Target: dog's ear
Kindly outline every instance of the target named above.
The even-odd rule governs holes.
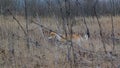
[[[90,33],[88,29],[86,33],[88,37],[89,39],[90,37]]]
[[[90,33],[87,33],[88,37],[89,39],[90,37]]]
[[[52,32],[52,30],[49,31]]]

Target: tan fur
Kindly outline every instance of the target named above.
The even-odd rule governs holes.
[[[71,35],[67,35],[67,37],[65,35],[61,35],[61,40],[59,40],[64,42],[65,40],[71,40],[71,39],[76,41],[77,40],[80,39],[81,36],[77,34],[72,34],[72,36]],[[55,32],[50,32],[50,37],[55,38],[56,33]],[[72,37],[72,38],[71,38]]]

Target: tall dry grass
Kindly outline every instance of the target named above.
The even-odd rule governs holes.
[[[12,17],[13,16],[0,16],[0,68],[70,68],[72,60],[70,60],[68,56],[68,52],[69,44],[63,44],[59,42],[54,39],[52,40],[48,40],[49,32],[44,33],[44,31],[48,31],[43,29],[37,25],[31,22],[30,20],[35,20],[33,21],[37,22],[39,21],[35,18],[29,18],[29,23],[30,21],[29,28],[30,48],[28,49],[26,45],[25,36],[24,32],[22,31],[20,27]],[[76,44],[73,44],[73,45],[75,52],[75,62],[73,67],[80,68],[95,68],[99,67],[104,68],[113,68],[117,67],[120,63],[120,52],[119,54],[120,48],[120,26],[120,18],[119,16],[115,16],[117,17],[114,17],[115,37],[116,45],[116,54],[112,53],[113,54],[112,58],[104,53],[103,51],[104,51],[102,44],[100,40],[99,29],[99,25],[98,27],[97,21],[95,17],[86,17],[86,21],[89,29],[90,31],[91,36],[89,40],[82,43],[83,47],[87,50],[79,52],[81,51],[80,50]],[[112,27],[111,22],[111,18],[109,17],[101,17],[99,19],[103,29],[104,29],[103,32],[106,46],[107,50],[109,53],[108,54],[112,52],[112,46],[111,31]],[[61,19],[56,20],[53,18],[49,18],[45,17],[47,18],[40,18],[40,24],[44,26],[57,32],[63,33],[62,24],[59,25],[59,26],[61,29],[61,31],[58,31],[58,27],[56,23],[58,21],[59,23],[63,23]],[[77,17],[75,18],[76,22],[73,27],[73,32],[80,34],[85,34],[86,30],[85,26],[83,23],[83,18],[81,17]],[[25,18],[21,16],[16,16],[23,28],[25,29]]]

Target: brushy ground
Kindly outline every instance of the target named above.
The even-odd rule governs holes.
[[[105,54],[104,52],[103,45],[101,42],[100,36],[99,33],[99,27],[97,21],[95,17],[87,17],[86,20],[88,26],[90,31],[91,36],[89,40],[84,42],[82,42],[83,48],[86,50],[80,50],[76,44],[73,44],[74,51],[75,52],[71,51],[69,44],[63,44],[57,41],[53,40],[48,40],[49,32],[46,31],[44,34],[45,29],[41,30],[41,28],[37,25],[29,21],[29,32],[30,44],[29,42],[30,47],[29,50],[26,44],[26,38],[23,31],[22,31],[20,27],[14,19],[10,16],[4,17],[6,16],[0,16],[0,68],[71,68],[69,67],[78,68],[98,68],[96,67],[105,68],[117,68],[120,64],[120,17],[118,16],[114,17],[114,25],[115,33],[114,31],[115,37],[115,43],[116,49],[115,47],[115,52],[112,52],[112,46],[111,29],[112,31],[111,18],[109,17],[100,17],[99,20],[102,26],[103,30],[105,44],[108,54]],[[58,32],[62,32],[62,24],[58,26],[61,28],[61,31],[58,31],[58,27],[56,23],[56,22],[61,23],[63,22],[59,19],[56,20],[55,18],[40,18],[40,24],[48,28]],[[84,35],[86,29],[84,24],[83,22],[83,18],[81,17],[76,17],[76,22],[73,27],[73,32],[78,33],[83,33]],[[25,18],[21,16],[16,16],[16,17],[19,21],[25,30]],[[39,21],[35,18],[31,18],[30,16],[29,20],[33,20],[37,22]],[[43,30],[43,34],[42,32]],[[73,54],[74,52],[74,56]]]

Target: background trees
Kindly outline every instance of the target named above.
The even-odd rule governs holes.
[[[59,16],[60,12],[60,8],[62,8],[63,12],[64,15],[65,13],[64,11],[66,10],[65,5],[65,0],[27,0],[28,10],[28,14],[31,16],[35,16],[36,11],[39,15],[44,16],[48,16],[53,15],[53,13],[53,11],[55,15]],[[93,7],[96,0],[69,0],[70,2],[71,15],[74,16],[79,16],[83,15],[81,11],[81,7],[83,9],[86,14],[84,15],[87,16],[94,16],[94,12]],[[119,15],[120,13],[120,2],[119,0],[99,0],[97,5],[95,6],[97,7],[96,10],[99,16],[100,15],[108,15],[112,12],[110,11],[115,11],[111,13],[114,13],[114,15]],[[24,13],[24,0],[0,0],[0,14],[7,14],[6,9],[10,9],[12,11],[16,14],[23,15]],[[112,1],[112,5],[116,8],[111,8],[111,1]],[[52,9],[48,7],[52,7],[54,9]],[[79,6],[78,4],[77,2],[79,2]],[[50,12],[51,10],[52,12]]]

